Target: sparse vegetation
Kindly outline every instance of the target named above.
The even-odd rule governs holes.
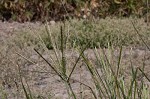
[[[100,48],[100,47],[104,48],[108,48],[108,46],[112,46],[116,47],[121,46],[128,46],[132,45],[137,46],[141,46],[144,44],[143,43],[140,38],[141,37],[145,40],[148,45],[149,43],[149,27],[146,26],[146,24],[143,19],[136,19],[134,20],[133,18],[115,19],[117,18],[110,19],[112,18],[105,18],[107,19],[96,20],[98,21],[93,21],[79,20],[81,21],[76,20],[72,20],[72,22],[66,22],[65,24],[67,29],[64,30],[65,34],[65,39],[67,39],[67,47],[70,48],[74,48],[79,46],[83,46],[85,45],[90,41],[89,45],[88,43],[88,48]],[[25,47],[32,45],[39,45],[41,41],[40,39],[42,39],[42,41],[46,46],[49,49],[53,49],[53,45],[51,39],[54,39],[56,47],[59,48],[60,48],[61,43],[60,41],[61,35],[59,34],[60,30],[59,29],[57,29],[61,27],[59,26],[64,24],[60,22],[53,26],[47,27],[51,29],[48,30],[47,28],[46,30],[44,26],[36,30],[31,31],[29,30],[23,30],[25,31],[16,36],[15,41],[18,46],[27,46]],[[138,35],[136,33],[133,26],[132,25],[132,20],[135,25],[140,34]],[[49,30],[51,33],[51,35],[49,34],[48,33]],[[49,37],[52,36],[52,38]]]
[[[59,22],[54,25],[50,25],[46,24],[46,26],[43,25],[36,29],[29,28],[17,32],[10,38],[4,40],[0,43],[2,47],[0,49],[0,66],[1,71],[2,71],[0,75],[1,85],[0,97],[3,97],[3,99],[12,98],[39,99],[62,99],[62,97],[66,99],[69,97],[75,99],[117,99],[149,99],[150,90],[150,86],[149,84],[150,80],[149,71],[149,58],[150,52],[148,49],[150,42],[150,30],[146,23],[144,23],[144,19],[125,18],[121,19],[115,18],[108,18],[104,19],[92,21],[88,20],[77,20],[67,21],[64,23]],[[141,47],[145,50],[135,50],[137,48]],[[132,24],[133,21],[134,27]]]

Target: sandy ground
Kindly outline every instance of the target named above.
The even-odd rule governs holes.
[[[24,71],[24,76],[27,80],[30,88],[35,96],[35,97],[39,97],[39,99],[46,99],[47,96],[52,97],[52,99],[67,99],[68,96],[66,88],[64,83],[63,82],[41,58],[34,52],[28,57],[36,63],[34,64],[28,62],[20,63],[23,65],[21,66],[23,73]],[[144,47],[123,47],[121,65],[125,75],[126,80],[127,79],[131,78],[128,76],[132,73],[129,70],[131,69],[130,64],[131,66],[131,60],[134,67],[142,67],[144,63],[145,67],[145,72],[150,78],[150,51]],[[80,60],[72,76],[71,86],[77,95],[79,97],[80,97],[80,93],[81,91],[83,95],[83,99],[93,99],[93,98],[90,91],[87,87],[83,87],[78,81],[82,82],[94,88],[94,85],[90,74],[82,60]],[[20,30],[29,28],[35,29],[41,26],[41,24],[39,23],[15,23],[17,22],[10,23],[4,22],[6,23],[0,22],[0,39],[1,45],[6,39],[10,39],[13,35],[13,33],[17,33],[14,31],[20,31]],[[22,97],[23,90],[17,90],[17,85],[21,84],[16,82],[17,83],[9,84],[2,80],[5,78],[1,78],[2,82],[3,89],[7,94],[8,99],[22,99],[25,97]],[[74,61],[77,60],[77,59],[79,55],[77,51],[73,49],[71,49],[66,51],[66,56],[68,61],[67,65],[69,69],[68,71],[67,71],[69,75],[70,70],[74,64]],[[92,49],[90,49],[85,51],[85,55],[89,58],[89,60],[96,64],[96,59],[94,55],[94,53]],[[55,56],[53,51],[49,51],[47,55],[46,51],[43,55],[46,59],[50,59],[50,54],[53,58]],[[113,53],[113,58],[111,59],[117,59],[119,54],[119,49],[115,49]],[[143,78],[139,73],[139,81]],[[108,49],[104,49],[106,53],[109,53]],[[101,48],[97,50],[101,53]],[[99,71],[100,71],[100,67],[96,67]],[[150,86],[149,82],[146,83]],[[2,64],[2,60],[1,62],[0,64]]]

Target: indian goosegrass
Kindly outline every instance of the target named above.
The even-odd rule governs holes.
[[[88,49],[88,44],[91,42],[87,42],[85,46],[81,46],[78,48],[79,54],[79,55],[69,75],[66,74],[67,68],[66,63],[67,61],[65,57],[65,47],[67,39],[66,39],[64,31],[63,33],[63,28],[61,26],[60,31],[60,38],[61,44],[60,48],[61,54],[60,56],[57,56],[58,54],[56,46],[52,46],[54,47],[54,51],[56,56],[59,57],[61,56],[61,59],[57,58],[59,60],[57,60],[59,65],[58,65],[60,69],[58,69],[50,63],[35,49],[34,49],[40,56],[55,72],[64,82],[69,93],[70,91],[71,93],[72,94],[68,93],[68,95],[74,99],[77,99],[77,97],[72,88],[70,81],[75,68],[76,68],[78,62],[82,59],[83,61],[86,65],[86,67],[91,75],[93,81],[95,86],[94,88],[91,88],[90,85],[87,85],[79,81],[76,81],[79,83],[89,88],[90,89],[94,99],[138,99],[136,98],[142,99],[146,99],[150,98],[149,94],[150,92],[148,87],[143,81],[139,82],[142,84],[138,85],[138,80],[137,82],[138,77],[138,73],[142,73],[142,75],[149,83],[150,81],[150,80],[148,77],[141,68],[134,68],[131,62],[131,80],[130,78],[127,84],[127,81],[125,79],[124,73],[123,73],[121,65],[122,51],[123,46],[120,46],[120,50],[118,60],[116,64],[116,66],[110,62],[110,58],[105,52],[103,48],[101,51],[101,55],[100,53],[97,49],[96,46],[93,50],[95,54],[96,60],[98,64],[96,65],[93,64],[91,60],[88,59],[84,53],[85,50]],[[108,46],[108,49],[110,53],[110,56],[113,50],[113,46]],[[51,41],[53,44],[51,45],[55,45],[55,42]],[[147,44],[143,42],[148,48],[149,48]],[[100,71],[96,68],[99,67],[100,69]],[[48,31],[47,31],[48,33],[50,32]],[[137,30],[136,31],[138,34]]]
[[[121,62],[122,62],[122,51],[124,47],[122,43],[123,43],[123,40],[121,41],[118,39],[122,37],[114,38],[117,34],[109,33],[111,34],[107,33],[106,34],[103,39],[100,39],[101,43],[94,43],[94,40],[100,40],[98,38],[95,39],[94,36],[88,37],[87,35],[81,34],[82,38],[79,35],[75,36],[71,36],[65,32],[65,25],[60,27],[60,33],[56,35],[58,38],[54,37],[52,33],[48,24],[46,26],[46,39],[42,37],[43,36],[37,34],[39,38],[40,42],[42,42],[41,46],[46,50],[54,49],[51,51],[53,51],[55,55],[56,61],[53,60],[53,57],[51,57],[53,64],[48,61],[42,54],[39,49],[35,48],[33,49],[60,78],[64,83],[69,97],[72,99],[78,99],[78,96],[72,86],[71,82],[73,74],[78,65],[79,61],[85,64],[85,66],[90,74],[94,86],[89,85],[77,80],[76,82],[87,88],[91,91],[93,99],[145,99],[149,99],[150,97],[150,89],[148,85],[144,82],[150,82],[150,78],[147,75],[144,70],[144,63],[141,67],[143,68],[135,67],[134,68],[134,64],[130,63],[131,70],[128,70],[131,74],[129,78],[130,79],[126,79]],[[71,70],[68,70],[67,62],[69,61],[66,57],[67,44],[71,42],[72,47],[77,50],[79,54],[74,63]],[[21,71],[18,64],[18,69],[21,81],[21,83],[26,99],[32,99],[34,98],[32,92],[29,87],[27,82],[24,83],[22,80]],[[120,49],[117,61],[113,62],[112,62],[115,57],[114,57],[112,53],[114,50],[116,46],[114,39],[116,40],[117,39],[120,43],[119,47]],[[85,51],[90,48],[92,48],[96,62],[96,64],[91,61],[85,54]],[[146,43],[145,39],[141,36],[140,35],[134,23],[133,22],[133,27],[137,35],[146,47],[149,49],[149,45]],[[90,29],[95,27],[89,23],[84,27],[84,31],[85,33],[93,31],[94,30],[90,30]],[[144,80],[138,80],[138,76],[140,73],[142,77],[143,75]],[[108,50],[108,55],[105,51],[105,48],[109,49]],[[83,99],[82,94],[84,93],[80,93],[81,99]],[[4,94],[3,95],[4,99],[8,96]],[[79,26],[75,28],[81,28],[81,26]],[[25,58],[27,60],[31,62],[29,59]],[[91,39],[93,39],[93,40],[91,44]],[[99,51],[98,48],[102,48]],[[101,42],[103,41],[101,40],[107,40],[105,41]],[[89,27],[89,30],[86,28]],[[23,55],[18,54],[21,56]]]

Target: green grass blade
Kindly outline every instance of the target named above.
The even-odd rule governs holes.
[[[82,57],[84,61],[85,62],[88,69],[91,75],[93,80],[98,93],[99,98],[102,99],[104,95],[105,98],[106,96],[103,91],[101,84],[100,86],[100,81],[99,81],[97,72],[99,71],[96,72],[96,70],[92,64],[89,60],[88,57],[87,59],[83,53]]]
[[[106,80],[106,79],[101,77],[96,68],[95,70],[100,81],[103,87],[105,92],[106,92],[108,98],[109,97],[111,96],[109,95],[110,93],[109,94],[110,90],[109,92],[107,88],[106,87],[106,82],[105,84]],[[102,65],[100,61],[103,59],[100,59],[100,56],[96,48],[95,49],[94,53],[99,66]],[[104,92],[102,91],[103,96],[106,98],[106,96]],[[102,73],[102,70],[101,71]]]
[[[62,31],[60,31],[61,39],[60,37],[61,41],[60,39],[61,43],[61,47],[60,45],[61,55],[62,53],[61,57],[62,55],[61,59],[61,63],[62,67],[61,65],[62,71],[62,73],[64,77],[68,76],[66,74],[66,60],[64,50],[64,36],[62,27],[62,25],[60,30]]]
[[[121,46],[119,55],[117,67],[117,75],[118,77],[120,66],[122,54],[122,46]]]
[[[64,80],[64,79],[60,73],[51,65],[52,64],[48,62],[42,55],[43,54],[41,54],[35,49],[34,49],[37,54],[50,66],[59,77],[63,80]]]
[[[137,86],[137,81],[135,81],[134,86],[134,99],[136,99],[136,95],[137,93],[136,92],[137,88],[138,84]]]
[[[75,63],[68,77],[68,82],[69,80],[71,77],[71,76],[73,73],[77,65],[77,64],[79,61],[82,55],[87,48],[87,47],[90,42],[89,41],[83,49],[82,48],[80,54]]]
[[[25,80],[28,90],[30,99],[33,99],[32,94],[32,93],[28,84],[26,80]]]
[[[48,41],[52,43],[54,53],[57,60],[57,64],[59,64],[60,68],[62,66],[61,63],[60,59],[59,61],[59,56],[61,56],[57,54],[59,54],[57,51],[57,46],[56,48],[57,45],[55,40],[53,39],[52,34],[50,30],[50,28],[48,24],[47,22],[46,27],[46,31],[49,37],[49,40],[51,41]]]
[[[150,78],[145,74],[143,70],[139,68],[139,69],[147,80],[150,82]]]
[[[130,87],[128,93],[127,98],[128,96],[128,99],[132,98],[133,88],[135,86],[133,86],[136,81],[138,70],[137,68],[136,70],[132,72],[132,79]]]
[[[21,76],[21,73],[19,65],[17,64],[19,75],[19,79],[20,77],[22,87],[25,95],[26,99],[31,99],[27,92],[27,89],[26,89]]]
[[[139,32],[135,26],[135,24],[131,21],[133,27],[139,37],[144,44],[148,49],[150,52],[150,47],[148,45],[142,37]]]

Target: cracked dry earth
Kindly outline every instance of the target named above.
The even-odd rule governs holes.
[[[26,79],[28,84],[33,94],[36,97],[40,99],[47,99],[47,97],[51,97],[53,99],[67,99],[68,97],[67,91],[64,83],[63,82],[55,73],[33,50],[34,49],[29,49],[30,56],[28,58],[33,61],[34,61],[34,64],[27,61],[23,61],[21,64],[21,69],[23,73],[24,79],[25,77]],[[129,46],[131,47],[123,47],[121,65],[120,65],[125,76],[125,80],[130,78],[131,71],[130,73],[131,68],[130,66],[132,61],[133,66],[136,67],[142,67],[144,63],[145,67],[145,72],[150,78],[150,51],[144,47],[133,47]],[[87,85],[92,86],[90,87],[94,88],[94,84],[92,80],[91,76],[85,64],[81,58],[72,76],[71,85],[77,96],[80,97],[80,93],[81,91],[83,95],[83,99],[93,99],[91,91],[86,87],[81,85],[78,81],[82,82]],[[29,25],[32,29],[36,29],[42,25],[39,23],[15,23],[17,22],[9,23],[4,23],[0,22],[0,46],[3,46],[3,41],[4,43],[6,39],[10,39],[16,31],[20,31],[21,29],[25,29],[29,27]],[[25,98],[23,95],[23,91],[20,82],[13,83],[6,83],[5,78],[3,78],[3,75],[0,75],[1,84],[3,91],[7,94],[7,98],[10,99],[21,99]],[[75,63],[79,55],[79,54],[76,50],[72,49],[66,51],[66,53],[68,73],[72,70],[71,69]],[[85,54],[92,63],[96,65],[96,60],[94,52],[92,49],[85,50]],[[48,52],[43,52],[43,56],[52,63],[56,60],[53,57],[54,61],[53,62],[50,58],[55,56],[54,52],[52,50]],[[117,60],[119,56],[119,49],[115,49],[113,53],[113,57],[111,58],[114,62],[114,65]],[[109,56],[109,51],[108,49],[104,49],[105,53]],[[100,67],[96,67],[100,74],[101,76]],[[139,82],[142,78],[142,77],[139,73]],[[101,49],[97,49],[99,53],[101,53]],[[27,54],[21,53],[21,51],[20,50],[20,54],[26,55]],[[148,86],[150,86],[150,83],[147,81]],[[0,60],[0,64],[2,65],[2,61]],[[15,79],[18,79],[14,77],[16,76],[11,76]],[[11,68],[16,68],[15,65],[11,65],[15,67]],[[1,56],[0,55],[0,59],[3,57]],[[11,52],[13,56],[13,54],[15,53]],[[16,69],[15,73],[18,71]],[[24,83],[26,81],[23,79]],[[21,60],[25,60],[23,59],[21,58]],[[4,70],[4,67],[3,69],[0,70]],[[7,64],[6,67],[7,69]]]

